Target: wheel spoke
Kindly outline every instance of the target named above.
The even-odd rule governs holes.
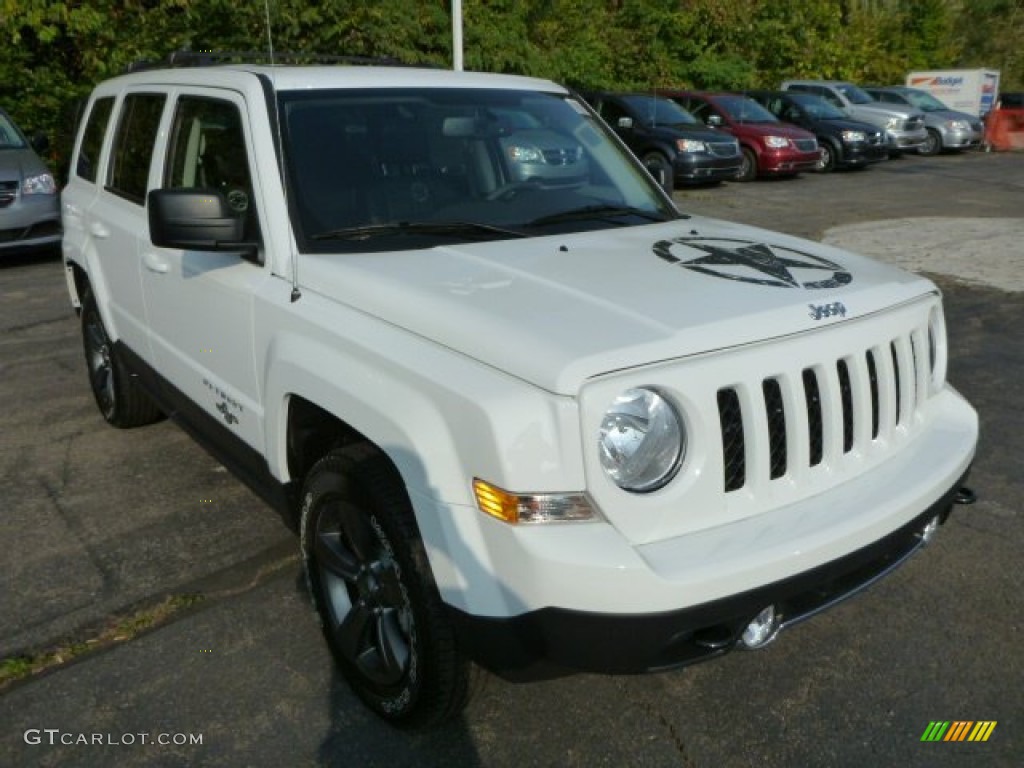
[[[368,637],[368,632],[370,625],[374,618],[373,612],[362,600],[353,605],[351,610],[347,613],[335,630],[339,646],[344,656],[360,667],[364,666],[363,658],[368,650],[372,650]]]
[[[346,548],[340,533],[336,531],[319,531],[316,538],[315,555],[320,566],[330,573],[339,577],[347,582],[354,582],[361,569],[361,564],[356,556]]]
[[[363,564],[367,564],[379,558],[380,543],[376,534],[365,517],[360,511],[349,505],[339,505],[337,519],[346,540],[355,558]]]
[[[398,618],[398,610],[390,609],[377,617],[376,628],[376,648],[379,653],[379,672],[382,682],[397,682],[405,672],[409,657],[409,646],[408,641],[401,628]]]
[[[391,608],[403,608],[405,604],[404,597],[398,575],[393,564],[391,566],[384,569],[379,573],[380,587],[382,598],[381,603]]]

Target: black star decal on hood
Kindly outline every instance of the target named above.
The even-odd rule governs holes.
[[[724,238],[682,238],[655,242],[654,251],[661,259],[684,268],[715,277],[766,286],[811,289],[836,288],[850,283],[853,277],[839,265],[821,257],[777,245]],[[827,278],[807,281],[799,280],[791,270],[804,270],[827,271],[831,273]],[[693,258],[686,258],[674,251],[674,245],[706,254]]]

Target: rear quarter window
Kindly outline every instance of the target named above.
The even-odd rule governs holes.
[[[127,95],[123,103],[111,153],[111,158],[107,189],[140,205],[144,204],[151,162],[161,116],[166,98],[165,94],[137,93]]]
[[[75,170],[77,176],[93,183],[97,180],[99,159],[106,130],[113,107],[114,97],[103,97],[95,101],[89,114],[80,145]]]

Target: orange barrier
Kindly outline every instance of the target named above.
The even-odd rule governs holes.
[[[989,113],[986,120],[985,140],[988,146],[998,151],[1013,150],[1024,150],[1024,109],[1010,109],[1000,108]]]

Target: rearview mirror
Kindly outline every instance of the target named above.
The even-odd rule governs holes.
[[[710,114],[707,118],[706,124],[713,127],[721,127],[724,123],[724,122],[721,116],[717,114]]]
[[[616,127],[620,129],[632,129],[634,123],[631,117],[625,116],[627,117],[621,117],[617,119]]]

